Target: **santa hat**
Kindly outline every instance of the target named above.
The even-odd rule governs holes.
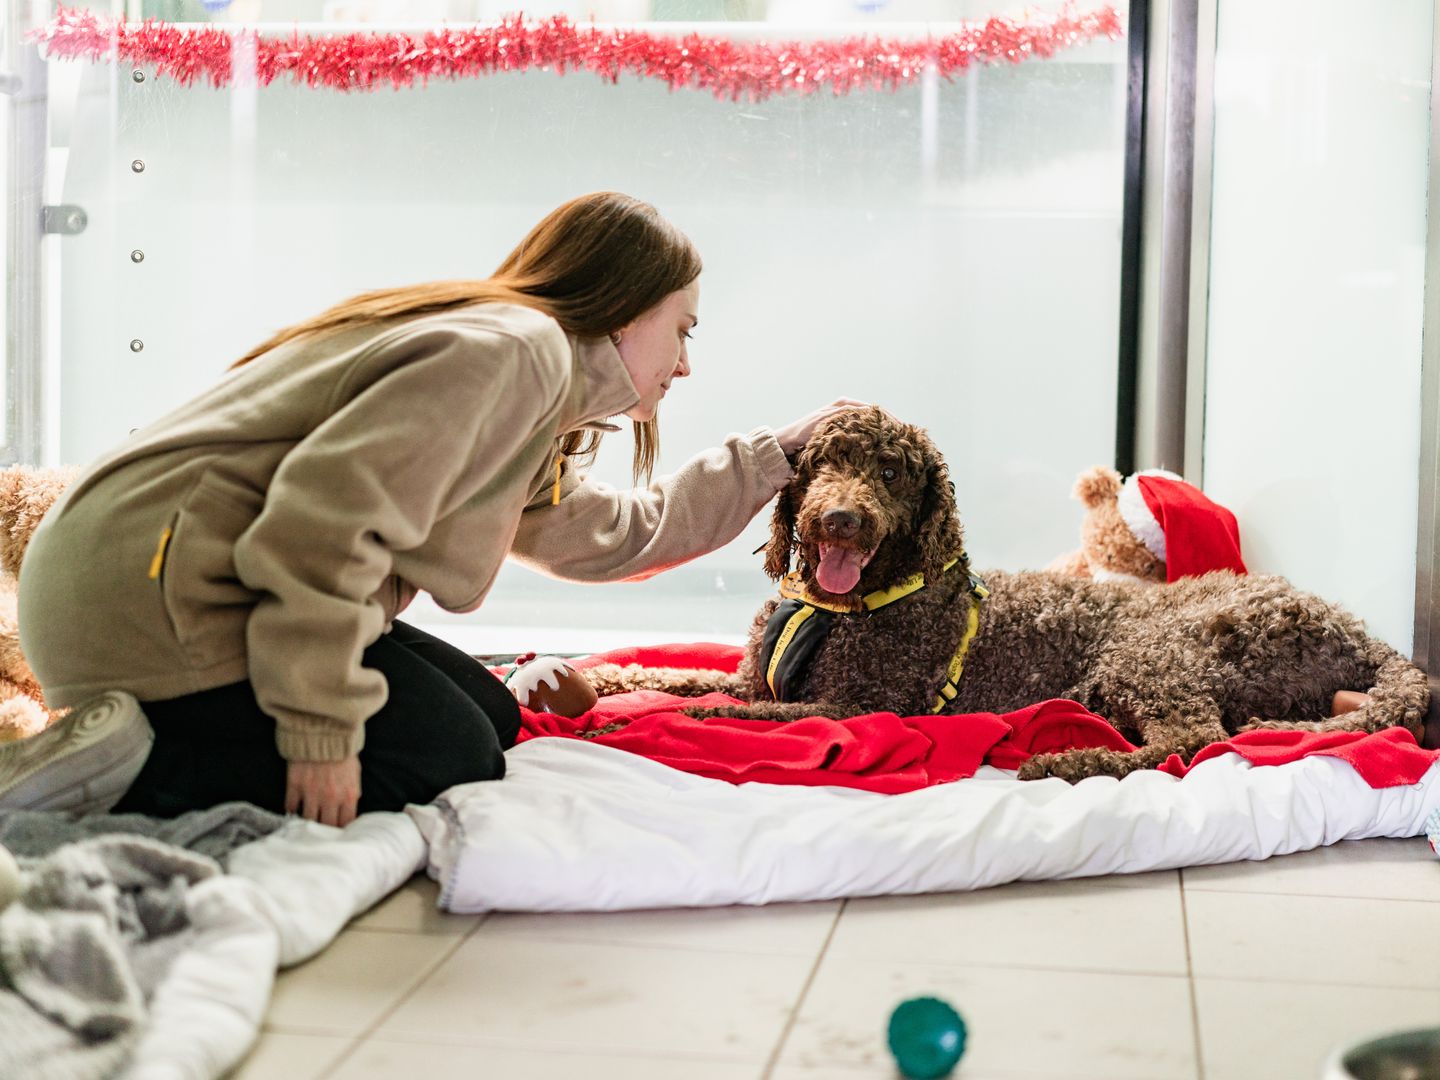
[[[1241,554],[1237,522],[1233,514],[1177,475],[1164,470],[1144,470],[1126,479],[1118,496],[1118,508],[1129,529],[1151,554],[1167,565],[1167,582],[1227,568],[1238,574],[1247,573]]]

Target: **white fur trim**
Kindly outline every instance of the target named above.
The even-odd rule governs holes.
[[[1128,528],[1155,558],[1162,562],[1166,562],[1166,548],[1165,535],[1158,522],[1150,511],[1137,482],[1138,476],[1158,476],[1183,482],[1182,477],[1166,470],[1152,469],[1139,472],[1127,478],[1124,482],[1117,498],[1118,509]]]

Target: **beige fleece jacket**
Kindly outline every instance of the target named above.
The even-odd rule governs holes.
[[[485,304],[287,344],[231,373],[209,392],[142,430],[82,474],[42,522],[27,551],[18,588],[22,645],[52,707],[69,707],[112,688],[157,701],[250,678],[262,708],[276,720],[279,752],[289,760],[339,760],[363,746],[363,724],[387,699],[384,677],[360,664],[361,654],[421,589],[450,611],[470,611],[481,605],[506,554],[553,576],[584,581],[639,579],[717,548],[730,541],[790,477],[781,446],[767,429],[736,435],[643,490],[613,489],[563,469],[559,505],[551,505],[558,435],[619,415],[639,398],[609,340],[569,338],[551,318],[519,305]]]

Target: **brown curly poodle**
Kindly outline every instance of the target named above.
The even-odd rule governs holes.
[[[737,680],[695,682],[691,690],[726,689],[754,703],[740,710],[695,710],[695,715],[737,715],[782,720],[814,715],[1004,712],[1054,697],[1072,698],[1109,720],[1140,748],[1132,753],[1087,749],[1034,757],[1020,771],[1022,778],[1116,776],[1158,765],[1174,752],[1187,760],[1203,746],[1249,728],[1370,731],[1400,725],[1418,736],[1430,698],[1426,675],[1384,643],[1368,636],[1355,616],[1274,576],[1239,576],[1222,571],[1160,587],[1123,582],[1106,583],[1042,572],[985,573],[981,590],[972,579],[946,464],[925,431],[871,408],[846,411],[823,424],[798,456],[795,479],[777,498],[764,569],[793,593],[836,609],[819,608],[829,632],[811,636],[804,663],[774,662],[782,632],[770,619],[783,600],[769,600],[756,617]],[[1328,706],[1337,690],[1368,687],[1372,700],[1358,710],[1331,719]],[[865,597],[897,586],[919,573],[925,586],[879,607],[867,607]],[[940,695],[975,612],[976,617],[951,698]],[[778,703],[771,683],[788,667]]]

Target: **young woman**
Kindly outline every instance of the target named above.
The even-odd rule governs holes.
[[[860,402],[842,400],[780,428],[733,436],[647,487],[616,491],[576,473],[616,415],[634,421],[636,481],[648,480],[657,452],[655,413],[674,380],[690,374],[687,340],[698,321],[700,260],[692,244],[649,205],[617,193],[594,193],[563,205],[538,224],[488,280],[442,282],[363,294],[281,332],[240,360],[217,387],[139,432],[80,476],[47,516],[27,550],[20,581],[21,644],[53,707],[76,707],[72,716],[35,737],[0,749],[0,803],[172,814],[236,799],[342,826],[358,812],[428,801],[453,783],[500,778],[520,720],[512,696],[482,665],[456,649],[395,619],[420,589],[448,610],[471,611],[482,603],[506,554],[552,575],[585,582],[641,578],[727,544],[789,479],[788,456],[826,415]]]

